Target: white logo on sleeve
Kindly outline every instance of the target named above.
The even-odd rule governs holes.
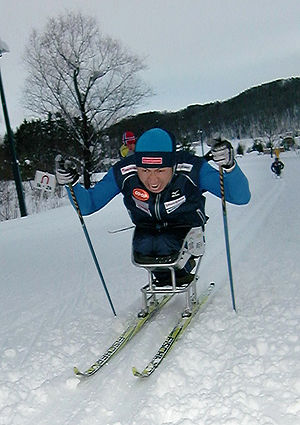
[[[165,208],[167,213],[169,214],[171,213],[178,208],[184,203],[186,202],[186,198],[184,195],[179,198],[175,200],[169,201],[164,203]]]

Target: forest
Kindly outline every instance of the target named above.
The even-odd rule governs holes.
[[[225,101],[205,104],[194,104],[176,112],[162,111],[155,111],[129,116],[102,130],[94,129],[93,134],[93,172],[106,171],[119,157],[119,152],[122,134],[128,130],[132,131],[137,138],[146,130],[153,127],[160,127],[172,132],[176,136],[179,146],[189,148],[194,141],[204,141],[216,132],[220,132],[230,140],[238,140],[246,138],[253,139],[253,149],[261,149],[281,145],[286,136],[297,137],[300,126],[300,78],[296,77],[287,79],[274,81],[251,88],[232,98]],[[38,119],[30,121],[25,120],[13,133],[17,156],[21,173],[22,181],[32,180],[37,169],[46,172],[54,172],[54,159],[58,152],[67,157],[75,157],[81,159],[81,149],[79,144],[74,142],[75,138],[74,131],[60,114],[49,114],[47,120]],[[11,160],[7,135],[0,142],[0,181],[12,180]],[[78,126],[82,125],[78,118]]]

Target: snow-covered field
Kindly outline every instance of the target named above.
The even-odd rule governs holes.
[[[132,230],[112,235],[108,231],[129,225],[130,221],[122,204],[122,198],[118,197],[103,210],[85,220],[117,312],[117,318],[113,316],[97,273],[76,213],[70,205],[24,218],[0,223],[0,266],[1,274],[0,321],[1,355],[0,398],[0,423],[4,425],[67,425],[196,425],[298,425],[300,421],[300,208],[300,157],[293,153],[282,154],[285,167],[283,179],[275,179],[270,170],[271,157],[250,154],[238,160],[249,179],[252,193],[251,203],[244,207],[227,206],[237,313],[232,310],[225,250],[221,201],[207,194],[207,214],[211,217],[206,227],[206,253],[202,262],[199,290],[211,281],[216,281],[217,290],[212,301],[194,322],[157,371],[147,380],[139,380],[132,375],[131,366],[141,369],[152,356],[180,314],[185,300],[179,296],[172,300],[115,359],[89,380],[79,384],[73,373],[73,365],[83,369],[93,362],[123,329],[141,305],[140,287],[147,281],[147,271],[134,268],[130,261]]]

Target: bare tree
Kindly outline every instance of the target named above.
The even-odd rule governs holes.
[[[264,137],[268,139],[267,147],[270,147],[270,151],[271,157],[273,157],[273,153],[274,147],[275,142],[278,137],[279,132],[278,125],[278,119],[274,112],[270,110],[270,113],[266,114],[261,114],[261,115],[258,120],[257,124],[258,130],[258,134],[262,135]]]
[[[84,183],[87,189],[90,185],[90,175],[95,164],[94,154],[96,150],[95,135],[113,123],[127,115],[140,103],[142,99],[152,94],[150,90],[137,75],[141,71],[146,68],[143,60],[137,56],[128,52],[119,42],[107,36],[102,35],[94,18],[84,16],[79,13],[67,13],[55,19],[49,19],[44,31],[41,35],[34,29],[31,34],[25,51],[24,60],[29,69],[29,74],[26,80],[24,95],[24,103],[26,107],[39,117],[60,113],[67,121],[74,131],[76,142],[81,144],[83,154],[82,161],[84,168]]]

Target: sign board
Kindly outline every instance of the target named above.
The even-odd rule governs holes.
[[[34,183],[34,187],[43,191],[52,192],[54,192],[56,183],[55,175],[40,171],[36,171],[36,173]]]

